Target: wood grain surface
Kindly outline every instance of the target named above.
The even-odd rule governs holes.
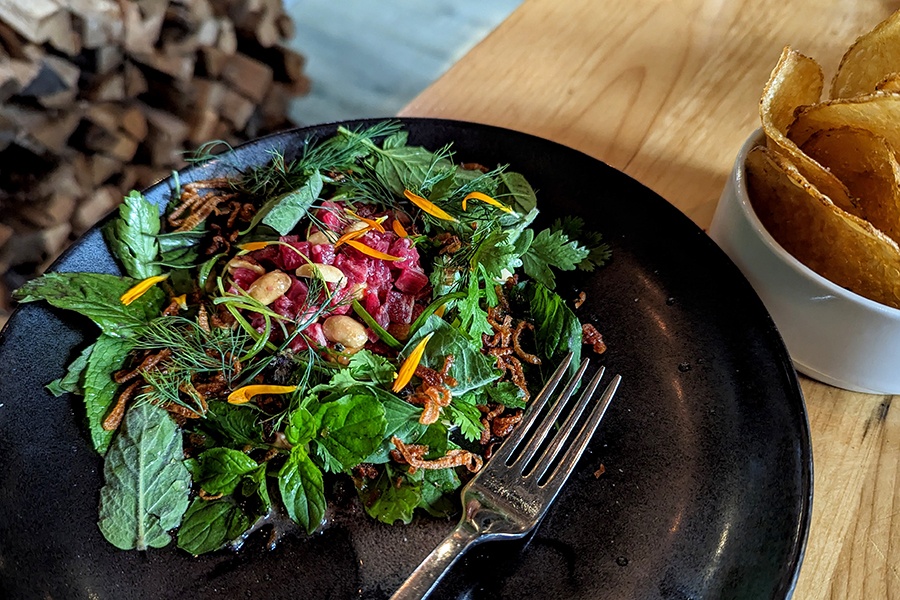
[[[621,170],[658,192],[702,227],[707,228],[740,144],[758,125],[758,101],[763,87],[785,44],[815,59],[823,66],[828,82],[849,44],[900,7],[900,1],[787,0],[607,0],[601,3],[588,0],[527,0],[508,19],[403,110],[401,115],[451,118],[491,124],[527,132],[577,148]],[[807,550],[794,599],[900,599],[900,406],[891,410],[892,397],[850,393],[801,377],[812,432],[815,482],[812,523]]]

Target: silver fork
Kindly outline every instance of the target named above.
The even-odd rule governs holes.
[[[570,442],[570,437],[606,371],[602,367],[588,383],[576,404],[540,456],[534,458],[575,391],[587,368],[588,359],[584,360],[536,429],[531,430],[573,359],[570,353],[563,361],[531,405],[523,420],[483,468],[462,490],[463,515],[457,527],[426,558],[394,594],[391,600],[412,600],[426,597],[460,556],[472,546],[485,541],[522,538],[538,525],[571,473],[604,415],[621,380],[619,375],[615,376],[591,411],[585,423]],[[520,454],[513,456],[528,437]],[[562,453],[559,461],[551,472],[555,459]]]

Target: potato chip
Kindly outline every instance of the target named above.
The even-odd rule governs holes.
[[[900,64],[900,11],[894,13],[869,32],[861,36],[852,44],[844,55],[832,82],[831,91],[831,98],[846,98],[876,92],[877,86],[887,75],[895,72]]]
[[[821,68],[814,60],[799,53],[786,46],[764,89],[759,108],[762,125],[768,141],[767,145],[771,151],[790,160],[806,178],[841,207],[852,207],[849,193],[843,184],[823,167],[804,154],[795,142],[788,138],[787,133],[798,107],[816,102],[820,99],[824,79]]]
[[[850,191],[854,203],[853,210],[847,210],[852,214],[867,221],[900,244],[900,166],[891,148],[884,138],[864,129],[849,127],[817,131],[800,147],[804,152],[831,171]]]
[[[833,100],[803,107],[798,111],[796,119],[788,130],[788,137],[798,145],[802,145],[817,131],[825,129],[835,129],[847,126],[865,129],[883,137],[896,152],[900,147],[900,94],[878,92],[873,94],[853,98]]]
[[[811,269],[835,283],[873,300],[900,309],[900,247],[891,239],[876,229],[869,223],[841,210],[802,176],[795,166],[764,148],[759,146],[749,153],[746,165],[748,191],[755,211],[765,227],[783,248]]]

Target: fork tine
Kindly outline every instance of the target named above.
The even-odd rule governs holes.
[[[604,415],[622,379],[620,375],[616,375],[604,391],[600,399],[591,412],[586,422],[564,454],[562,459],[542,487],[553,496],[567,479],[583,453]]]
[[[589,403],[605,372],[605,367],[601,367],[593,377],[582,393],[576,405],[570,412],[565,421],[560,428],[554,435],[551,443],[539,458],[534,468],[527,476],[539,481],[547,471],[552,463],[566,443],[571,433],[576,427],[581,416]]]
[[[519,474],[524,471],[551,429],[556,423],[562,411],[574,393],[581,380],[590,360],[586,358],[581,364],[575,375],[571,379],[556,400],[556,402],[542,421],[539,427],[531,437],[527,445],[520,456],[514,461],[513,465],[518,465]]]
[[[531,403],[523,420],[507,438],[498,450],[493,455],[491,460],[500,463],[504,463],[518,447],[552,394],[572,362],[572,354],[568,353],[552,375],[545,386],[538,395]]]

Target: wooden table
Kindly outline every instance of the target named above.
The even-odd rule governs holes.
[[[848,45],[900,6],[900,2],[879,0],[730,0],[604,0],[526,0],[516,12],[403,110],[402,115],[452,118],[503,126],[555,140],[605,161],[655,190],[705,229],[708,225],[740,144],[758,124],[757,99],[785,44],[819,60],[829,80]],[[812,432],[815,483],[812,522],[807,551],[794,597],[846,599],[900,598],[900,413],[890,410],[892,397],[851,393],[802,378]]]

